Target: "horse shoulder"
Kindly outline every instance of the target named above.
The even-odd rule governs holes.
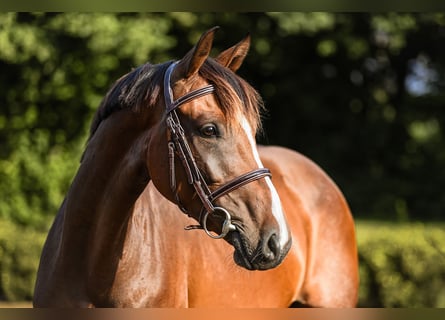
[[[346,307],[354,306],[357,302],[358,288],[358,264],[354,222],[348,205],[341,191],[328,175],[315,163],[300,153],[282,147],[268,146],[259,148],[260,156],[265,166],[270,168],[273,175],[273,180],[282,201],[289,223],[293,230],[294,220],[304,220],[307,244],[305,284],[303,286],[303,302],[313,306]],[[285,201],[290,197],[292,198],[292,205]]]

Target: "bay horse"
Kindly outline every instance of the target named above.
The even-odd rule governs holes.
[[[255,135],[260,128],[261,98],[252,87],[235,73],[242,64],[250,45],[250,36],[213,58],[209,57],[216,27],[204,33],[194,47],[179,61],[153,65],[148,63],[137,68],[117,80],[104,98],[92,122],[90,136],[77,173],[51,227],[41,255],[33,301],[35,307],[285,307],[295,304],[319,307],[352,307],[357,303],[358,280],[358,262],[353,219],[345,199],[333,181],[314,163],[299,153],[278,146],[256,146]]]

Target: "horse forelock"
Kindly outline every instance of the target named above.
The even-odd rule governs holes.
[[[219,63],[212,59],[207,59],[199,71],[201,76],[214,85],[217,99],[223,112],[229,121],[236,121],[240,119],[236,116],[240,113],[246,117],[255,133],[261,130],[261,116],[264,109],[262,98],[256,90],[243,79],[227,68],[223,67]]]

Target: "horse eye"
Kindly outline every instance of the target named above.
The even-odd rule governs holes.
[[[205,124],[200,130],[202,136],[208,137],[212,137],[217,135],[218,133],[216,126],[213,124]]]

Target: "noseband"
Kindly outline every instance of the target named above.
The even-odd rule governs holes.
[[[214,88],[212,84],[188,93],[174,101],[173,94],[170,83],[172,73],[177,63],[173,62],[166,71],[164,77],[164,95],[166,110],[166,123],[170,134],[170,138],[168,143],[169,155],[170,179],[170,187],[175,196],[176,202],[178,206],[183,212],[189,214],[181,203],[178,193],[176,181],[175,164],[175,155],[178,156],[184,168],[189,184],[193,186],[202,203],[203,207],[200,214],[199,221],[200,225],[187,226],[185,230],[196,229],[203,229],[211,237],[215,239],[223,238],[231,231],[237,230],[235,226],[231,221],[231,215],[226,209],[213,205],[215,200],[244,185],[257,180],[271,175],[269,169],[265,168],[259,168],[244,174],[232,180],[213,191],[211,191],[197,165],[187,140],[176,111],[180,106],[192,100],[214,92]],[[211,233],[207,227],[207,221],[209,214],[222,213],[225,217],[222,227],[221,233],[217,235]]]

